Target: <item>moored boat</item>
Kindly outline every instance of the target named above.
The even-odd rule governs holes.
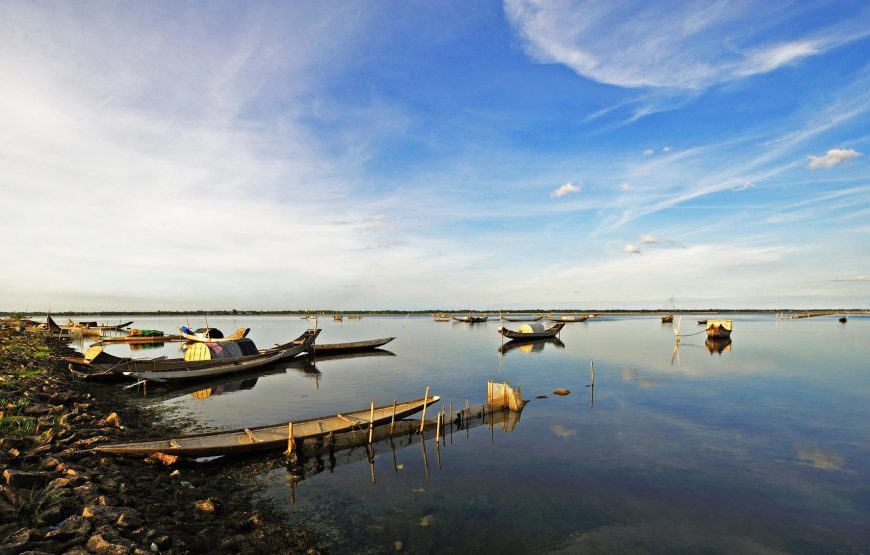
[[[352,342],[323,344],[313,344],[314,352],[318,355],[325,355],[349,353],[376,349],[392,341],[396,337],[388,337],[376,339]]]
[[[547,315],[546,319],[553,322],[581,322],[585,321],[590,317],[587,315]]]
[[[661,323],[672,323],[674,318],[674,316],[670,314],[666,315],[661,316]]]
[[[524,340],[529,341],[554,337],[561,331],[565,324],[564,322],[557,323],[548,328],[544,328],[544,324],[537,322],[520,325],[517,330],[510,330],[504,327],[499,327],[498,332],[502,335],[512,340]]]
[[[732,330],[732,320],[708,320],[706,329],[707,337],[715,339],[722,339],[730,337]]]
[[[488,320],[488,316],[477,316],[467,315],[465,316],[454,316],[453,319],[460,322],[469,323],[483,323]]]
[[[842,323],[846,323],[847,321],[847,316],[843,316],[839,318],[839,322]]]
[[[180,336],[188,341],[195,342],[222,342],[235,341],[241,339],[246,338],[250,331],[250,328],[240,327],[232,334],[226,337],[219,329],[213,328],[199,328],[194,331],[185,326],[178,327]]]
[[[272,348],[258,350],[251,339],[241,339],[233,342],[215,343],[193,343],[187,350],[183,359],[168,359],[164,357],[152,359],[134,359],[117,357],[104,352],[98,352],[91,355],[85,365],[95,370],[89,374],[79,372],[75,375],[91,379],[102,379],[114,377],[121,374],[142,380],[157,381],[178,381],[199,379],[247,371],[284,359],[291,358],[304,352],[310,352],[315,339],[321,330],[309,329],[295,340]]]
[[[134,442],[99,446],[93,449],[98,452],[140,456],[146,456],[157,452],[190,457],[199,457],[241,454],[283,449],[288,448],[289,422],[268,426],[262,426],[223,432],[212,432],[151,441]],[[375,407],[373,413],[371,407],[351,412],[292,422],[292,435],[294,442],[316,438],[357,429],[364,429],[390,422],[394,418],[398,420],[419,412],[426,406],[438,402],[441,397],[431,396],[427,398]]]
[[[531,315],[527,316],[523,316],[519,315],[517,316],[502,316],[501,320],[509,322],[531,322],[540,321],[544,316],[533,316]]]

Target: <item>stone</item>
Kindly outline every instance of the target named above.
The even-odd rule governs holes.
[[[60,523],[57,528],[47,533],[46,538],[64,541],[77,537],[87,536],[92,531],[92,526],[90,522],[83,517],[78,515],[74,515],[69,517]]]
[[[91,519],[100,523],[117,521],[125,511],[135,512],[134,510],[130,509],[109,506],[93,505],[89,505],[83,509],[81,516],[87,519]]]
[[[130,551],[130,549],[124,545],[111,543],[106,540],[99,534],[92,535],[86,544],[88,551],[97,555],[127,555]]]
[[[211,497],[203,500],[197,500],[195,503],[196,508],[201,511],[207,513],[215,514],[220,512],[222,507],[222,503],[219,498]]]
[[[4,483],[11,487],[20,488],[31,489],[35,487],[45,485],[55,477],[54,473],[43,471],[27,471],[10,469],[6,469],[3,473]]]
[[[56,478],[50,482],[49,482],[48,486],[54,489],[58,489],[67,488],[71,486],[71,479],[62,477],[60,478]]]
[[[63,519],[63,513],[61,507],[57,505],[52,505],[39,513],[38,518],[39,522],[48,525],[53,525],[59,522]]]
[[[108,436],[93,436],[93,437],[82,439],[77,441],[70,446],[76,448],[89,447],[97,443],[112,441]]]
[[[60,463],[57,458],[51,457],[47,457],[40,463],[39,468],[43,470],[55,470]]]
[[[158,550],[161,551],[165,550],[172,545],[172,541],[170,537],[166,535],[156,536],[152,541],[154,543],[152,544],[157,546]]]
[[[109,427],[122,428],[121,420],[117,413],[113,412],[104,418],[99,421],[98,425],[102,427]]]
[[[24,415],[33,416],[37,416],[51,413],[52,406],[47,404],[42,403],[28,404],[22,411]]]
[[[143,519],[138,516],[138,515],[131,512],[125,512],[116,520],[116,525],[121,528],[130,528],[134,529],[140,527],[143,523]]]

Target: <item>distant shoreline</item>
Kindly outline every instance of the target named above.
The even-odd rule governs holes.
[[[870,314],[870,308],[825,308],[803,309],[788,308],[766,309],[754,309],[750,308],[734,309],[713,308],[709,309],[538,309],[524,310],[492,310],[470,309],[452,310],[438,309],[416,310],[342,310],[338,309],[296,310],[206,310],[178,311],[163,310],[151,311],[50,311],[53,316],[100,316],[104,317],[123,316],[301,316],[309,315],[330,316],[335,314],[352,315],[392,315],[397,316],[416,315],[428,315],[439,313],[451,315],[475,313],[486,314],[548,314],[552,313],[567,314],[636,315],[671,314],[754,314],[801,313]],[[50,313],[43,311],[21,312],[17,311],[0,311],[0,316],[22,315],[27,316],[44,316]]]

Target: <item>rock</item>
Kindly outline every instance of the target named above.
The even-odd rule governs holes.
[[[63,519],[63,513],[61,507],[57,505],[53,505],[39,513],[38,518],[39,522],[48,525],[53,525],[59,522]]]
[[[50,396],[49,401],[50,402],[56,405],[63,405],[68,403],[73,397],[71,393],[67,392],[56,392]]]
[[[432,514],[427,514],[420,519],[419,524],[422,527],[427,527],[431,525],[434,521],[434,515]]]
[[[113,412],[98,422],[98,426],[104,427],[111,426],[119,429],[122,428],[121,420],[117,413]]]
[[[161,551],[168,549],[172,545],[172,541],[170,537],[166,535],[156,536],[152,541],[154,543],[152,544],[157,546],[158,550]]]
[[[118,527],[128,529],[134,529],[140,527],[143,523],[143,519],[138,516],[138,515],[128,511],[125,512],[117,519],[116,524]]]
[[[566,396],[566,395],[570,394],[570,390],[564,388],[560,388],[553,391],[554,394],[562,396]]]
[[[130,549],[124,545],[111,543],[106,540],[99,534],[92,535],[87,543],[87,550],[97,555],[125,555],[130,552]]]
[[[122,508],[118,507],[95,505],[89,505],[82,510],[82,517],[93,520],[98,523],[113,522],[117,521],[125,511],[136,512],[132,509]]]
[[[94,437],[79,440],[72,444],[71,447],[76,448],[88,447],[94,444],[102,442],[106,442],[112,440],[107,436],[92,436]]]
[[[43,471],[27,471],[10,469],[6,469],[3,473],[4,482],[10,487],[31,489],[37,486],[41,486],[48,483],[55,477],[54,473]]]
[[[155,462],[159,462],[167,466],[174,464],[178,460],[179,456],[167,454],[161,452],[157,452],[145,458],[145,462],[153,463]]]
[[[399,540],[395,540],[397,541],[394,541],[394,549],[397,551],[401,551],[403,548],[403,542]]]
[[[47,404],[42,403],[28,404],[22,411],[24,415],[33,416],[37,416],[51,413],[52,406]]]
[[[207,513],[220,513],[222,507],[222,503],[219,498],[211,497],[204,500],[199,500],[195,502],[196,508],[201,511]]]
[[[60,463],[56,458],[52,457],[48,457],[40,463],[39,468],[43,470],[55,470]]]
[[[67,488],[71,486],[71,478],[66,478],[60,477],[62,478],[57,478],[48,483],[48,487],[55,489]]]
[[[91,523],[83,517],[78,515],[74,515],[69,517],[59,524],[57,528],[45,534],[47,539],[55,539],[61,541],[65,541],[77,537],[83,537],[88,535],[92,529]]]

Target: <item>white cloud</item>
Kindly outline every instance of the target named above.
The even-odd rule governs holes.
[[[673,149],[673,147],[669,146],[665,145],[667,146],[662,147],[662,152],[664,153],[668,153],[672,151]]]
[[[580,184],[575,184],[568,182],[559,187],[553,191],[552,191],[550,196],[554,198],[559,198],[569,194],[579,192],[581,188]]]
[[[627,254],[640,254],[641,250],[639,246],[634,244],[628,243],[629,244],[625,244],[623,248],[623,252]]]
[[[653,149],[648,149],[650,148],[643,150],[643,155],[646,156],[652,156],[654,153]]]
[[[813,170],[822,168],[826,169],[834,167],[848,161],[861,155],[862,154],[852,149],[835,148],[827,151],[826,155],[822,156],[815,156],[809,155],[810,162],[808,163],[808,167]]]
[[[641,241],[646,244],[654,244],[662,242],[661,240],[657,238],[650,234],[642,234],[641,237]]]
[[[626,182],[627,183],[622,183],[619,187],[620,191],[625,192],[626,192],[630,191],[632,187],[630,183]]]
[[[843,14],[840,19],[847,22],[805,32],[803,25],[788,25],[795,19],[808,17],[805,9],[786,9],[774,3],[740,2],[645,2],[641,0],[614,2],[607,0],[563,0],[545,3],[534,0],[503,0],[508,19],[524,42],[527,53],[538,62],[564,64],[588,79],[623,87],[656,87],[687,90],[702,89],[714,84],[771,71],[865,36],[867,32],[867,13]],[[776,43],[758,43],[759,37],[765,37],[789,27],[791,35]]]

